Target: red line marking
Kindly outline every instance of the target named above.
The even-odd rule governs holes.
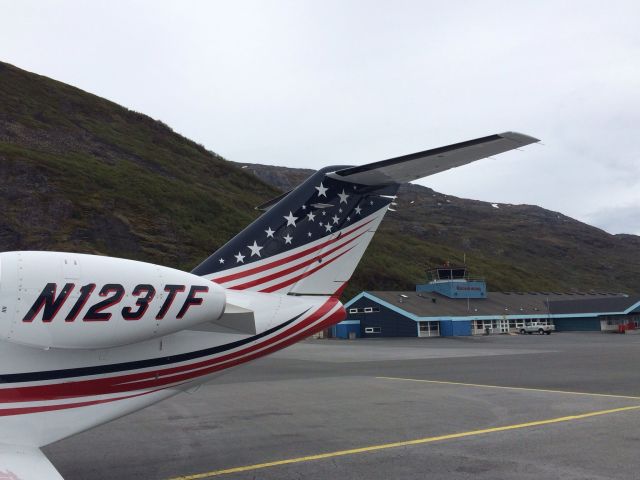
[[[290,328],[260,343],[254,344],[235,352],[186,365],[151,371],[97,379],[74,381],[54,384],[0,389],[0,403],[7,403],[52,400],[132,391],[131,382],[136,382],[133,386],[138,390],[148,388],[154,388],[207,374],[212,368],[218,370],[227,368],[231,365],[220,366],[219,364],[232,360],[272,344],[302,330],[316,321],[337,305],[339,301],[332,297],[304,320]],[[191,371],[198,368],[204,369],[196,372]],[[258,352],[258,357],[267,353]],[[344,312],[343,308],[338,311]]]
[[[336,298],[339,298],[346,287],[347,287],[348,281],[344,281],[342,285],[334,292],[332,296]]]
[[[176,384],[171,382],[174,386],[185,383],[187,380],[209,374],[247,362],[281,349],[315,333],[346,319],[346,313],[344,309],[340,309],[332,314],[326,319],[319,324],[307,330],[300,332],[281,343],[273,346],[268,349],[238,360],[224,366],[218,365],[210,368],[203,372],[198,372],[190,377],[183,375],[183,381]],[[0,409],[0,416],[5,416],[18,415],[75,408],[100,404],[132,398],[150,394],[166,389],[166,387],[153,390],[120,397],[67,404],[32,407],[21,407],[6,409]]]
[[[266,293],[271,293],[281,289],[309,276],[330,264],[354,248],[355,247],[351,247],[338,255],[316,267],[301,274],[297,276],[275,285],[266,288],[259,291]]]
[[[353,229],[347,232],[343,235],[335,238],[316,246],[279,260],[253,268],[225,276],[214,278],[211,280],[217,283],[224,283],[251,275],[288,263],[291,261],[301,258],[328,245],[353,233],[361,229],[376,219],[372,217],[372,219]]]
[[[267,276],[235,286],[229,287],[229,289],[238,290],[244,290],[263,283],[276,279],[294,272],[313,263],[318,261],[318,259],[323,259],[348,244],[365,234],[368,231],[364,231],[347,241],[319,256],[310,259],[283,270],[279,271]]]
[[[151,391],[138,393],[130,395],[113,398],[65,404],[43,406],[31,407],[20,407],[4,409],[0,409],[0,416],[8,416],[25,414],[45,412],[45,411],[58,410],[88,406],[106,403],[114,401],[138,397],[163,390],[163,388]]]

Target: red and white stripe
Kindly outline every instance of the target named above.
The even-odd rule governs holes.
[[[344,319],[345,313],[342,305],[336,298],[331,297],[315,309],[310,311],[285,329],[277,331],[252,343],[241,346],[235,349],[205,357],[161,367],[153,367],[145,369],[137,369],[133,372],[122,372],[72,379],[67,378],[54,381],[31,382],[5,386],[0,389],[0,416],[16,415],[75,408],[129,399],[149,394],[187,383],[274,352],[292,344]]]
[[[206,277],[228,289],[241,290],[252,290],[266,293],[285,292],[291,289],[299,281],[325,268],[346,255],[361,241],[371,238],[365,234],[371,231],[372,226],[377,226],[386,211],[379,211],[341,230],[337,231],[318,240],[291,250],[247,265],[241,265]]]

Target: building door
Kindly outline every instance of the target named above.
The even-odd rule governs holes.
[[[504,333],[509,333],[509,322],[507,319],[503,319],[499,321],[499,329],[501,333],[506,334]]]

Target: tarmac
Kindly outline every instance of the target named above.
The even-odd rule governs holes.
[[[210,384],[43,449],[66,480],[117,480],[276,479],[557,479],[628,479],[640,477],[640,335],[586,333],[559,333],[548,336],[493,336],[415,339],[311,340],[232,371]]]

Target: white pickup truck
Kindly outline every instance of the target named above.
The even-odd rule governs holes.
[[[529,324],[522,326],[519,331],[520,334],[528,334],[537,333],[541,335],[544,334],[550,335],[555,329],[555,325],[548,325],[534,322]]]

